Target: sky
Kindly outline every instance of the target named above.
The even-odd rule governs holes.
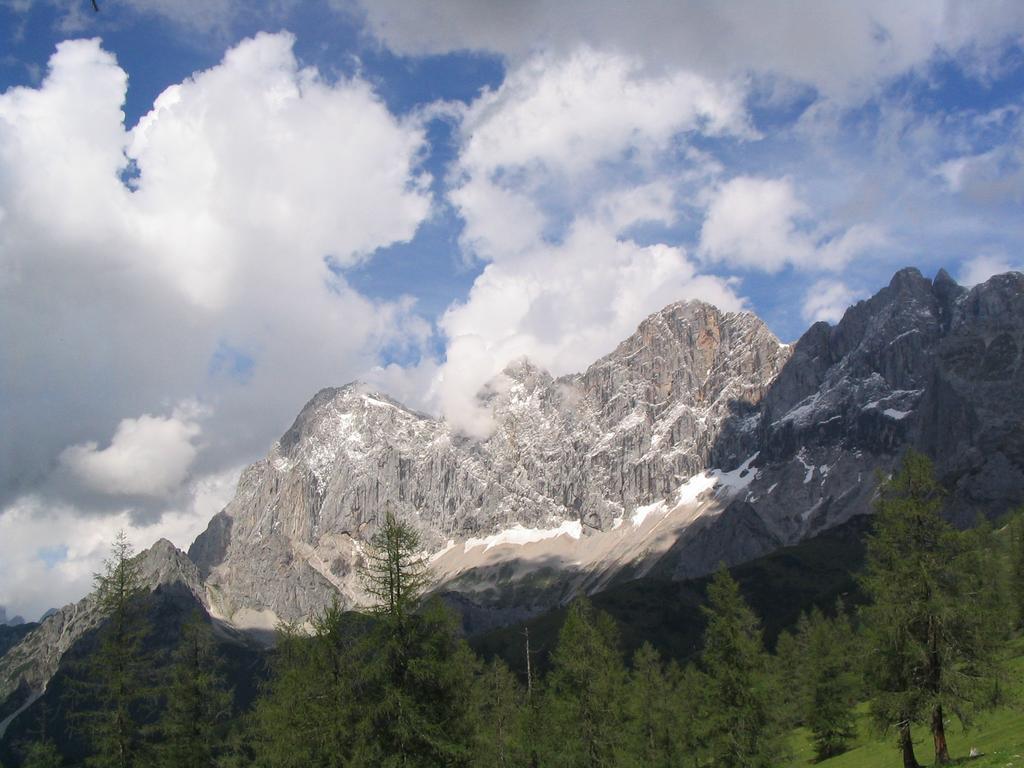
[[[677,300],[698,298],[728,310],[756,311],[782,341],[794,341],[814,320],[837,322],[847,306],[876,292],[903,266],[946,270],[966,285],[1024,265],[1024,3],[986,0],[822,2],[595,0],[271,0],[97,0],[0,0],[0,606],[29,618],[85,595],[118,528],[140,549],[165,536],[184,549],[232,495],[241,468],[263,456],[317,389],[361,379],[475,437],[486,436],[491,424],[472,396],[510,361],[524,355],[558,375],[582,370],[630,334],[644,317]]]

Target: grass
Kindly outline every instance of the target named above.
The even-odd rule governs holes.
[[[976,723],[965,733],[956,721],[947,727],[947,739],[954,764],[979,768],[1024,768],[1024,638],[1018,638],[1011,647],[1012,658],[1008,665],[1011,703],[1007,706],[978,717]],[[795,768],[810,766],[827,768],[901,768],[902,761],[893,736],[881,738],[871,732],[866,704],[858,710],[858,737],[850,751],[820,763],[814,763],[809,733],[804,729],[797,729],[792,741],[793,757],[791,764]],[[919,762],[924,766],[932,766],[933,746],[927,726],[914,727],[915,751]],[[982,755],[971,760],[968,756],[972,748],[977,748]]]

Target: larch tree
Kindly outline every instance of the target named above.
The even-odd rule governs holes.
[[[871,602],[864,610],[870,646],[866,655],[876,723],[884,728],[895,727],[905,768],[918,768],[911,735],[911,723],[928,721],[933,739],[936,765],[950,762],[944,723],[950,710],[965,722],[982,701],[998,668],[996,656],[1001,637],[992,629],[999,622],[993,614],[996,603],[988,592],[995,582],[990,565],[991,557],[978,549],[978,538],[958,533],[940,517],[944,495],[930,460],[920,453],[908,451],[897,474],[880,486],[873,534],[869,537],[867,564],[862,583]]]
[[[625,719],[624,698],[626,691],[627,675],[619,647],[618,631],[611,617],[594,609],[586,598],[578,598],[570,606],[551,657],[551,669],[546,678],[540,719],[546,729],[543,762],[569,767],[603,768],[622,765],[628,754],[628,740],[622,726]]]
[[[83,713],[84,732],[93,750],[86,764],[102,768],[128,768],[145,764],[145,743],[143,731],[144,709],[153,703],[152,661],[145,652],[144,642],[151,628],[143,603],[146,592],[141,575],[139,562],[125,533],[121,531],[117,535],[102,571],[94,576],[96,603],[105,620],[100,628],[98,649],[85,661],[83,678],[76,687],[83,689],[96,706]]]
[[[221,663],[215,647],[211,630],[198,611],[182,625],[181,634],[165,684],[165,706],[157,729],[160,735],[157,764],[169,768],[184,766],[199,768],[213,768],[224,751],[227,722],[231,715],[232,704],[231,696],[220,668]]]
[[[389,511],[380,530],[371,540],[362,569],[365,588],[371,599],[372,625],[357,647],[358,673],[355,680],[356,694],[365,704],[356,721],[356,736],[351,766],[468,766],[473,756],[474,740],[472,710],[473,684],[479,663],[459,634],[454,617],[439,600],[423,601],[423,593],[430,579],[418,531]]]
[[[704,697],[704,712],[707,746],[715,768],[775,768],[784,757],[785,749],[780,712],[776,704],[778,697],[768,655],[764,649],[760,622],[742,598],[738,585],[725,568],[720,568],[708,586],[708,605],[703,609],[708,621],[701,660],[707,686]]]

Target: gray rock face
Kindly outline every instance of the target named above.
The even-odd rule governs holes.
[[[743,499],[734,500],[719,518],[702,521],[681,538],[663,567],[679,578],[705,573],[721,559],[731,564],[760,555],[870,511],[877,473],[891,473],[905,447],[912,446],[932,457],[943,484],[951,490],[945,512],[957,525],[970,525],[979,514],[995,517],[1024,501],[1024,274],[999,275],[967,291],[941,270],[932,283],[914,269],[904,269],[877,295],[850,308],[836,327],[815,323],[794,346],[792,356],[762,401],[753,442],[744,450],[758,450],[757,475]]]
[[[236,497],[189,550],[208,582],[210,604],[221,616],[238,618],[239,611],[268,611],[288,620],[304,618],[336,593],[351,605],[361,599],[356,571],[361,543],[370,538],[388,508],[418,525],[429,548],[439,550],[447,541],[485,535],[514,526],[549,527],[577,519],[589,530],[605,530],[638,507],[661,499],[710,462],[713,453],[744,442],[737,436],[756,427],[756,406],[790,354],[757,318],[747,313],[724,313],[700,301],[674,304],[646,320],[634,335],[584,373],[555,379],[525,360],[514,362],[479,394],[494,416],[495,431],[482,443],[458,436],[443,422],[413,411],[358,384],[321,391],[309,402],[266,459],[250,467],[241,478]]]
[[[906,268],[875,296],[850,308],[838,325],[814,324],[794,346],[780,344],[756,316],[723,312],[700,302],[675,303],[645,320],[631,337],[584,372],[556,379],[525,360],[514,362],[479,394],[494,416],[495,432],[483,442],[458,436],[447,425],[356,384],[318,392],[266,458],[243,473],[237,495],[189,550],[206,582],[209,604],[226,619],[259,612],[290,620],[304,618],[337,594],[348,605],[362,600],[357,573],[361,549],[389,508],[418,526],[429,549],[520,527],[543,530],[578,521],[582,536],[608,534],[639,509],[669,498],[689,479],[711,467],[730,472],[749,460],[753,476],[713,514],[701,512],[657,564],[662,571],[681,579],[764,554],[870,510],[878,472],[889,473],[908,444],[933,456],[943,480],[953,489],[949,513],[959,521],[1000,512],[1024,499],[1024,276],[1011,272],[967,291],[942,271],[933,282]]]
[[[100,624],[104,618],[91,594],[76,603],[67,605],[49,615],[32,631],[0,658],[0,707],[8,706],[0,710],[0,735],[19,711],[41,694],[54,674],[66,652],[86,633]],[[150,590],[162,585],[182,585],[198,597],[204,593],[197,567],[187,556],[163,538],[139,556],[141,580]],[[18,705],[10,713],[5,710],[16,696]]]

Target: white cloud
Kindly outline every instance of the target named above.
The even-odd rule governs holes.
[[[481,386],[512,360],[524,356],[557,375],[581,370],[612,349],[618,342],[630,335],[645,316],[675,301],[690,298],[700,299],[731,311],[744,306],[727,281],[698,273],[682,248],[663,245],[641,246],[630,240],[618,238],[613,230],[592,220],[578,219],[563,242],[557,245],[538,243],[531,252],[512,262],[499,261],[489,264],[474,284],[467,301],[451,307],[439,323],[449,340],[446,359],[436,386],[442,410],[456,426],[471,434],[486,435],[491,427],[488,415],[477,407],[473,399]]]
[[[835,232],[816,224],[811,210],[798,196],[791,178],[772,179],[736,176],[712,191],[700,236],[700,255],[708,261],[725,263],[735,267],[775,272],[787,265],[811,269],[839,269],[860,253],[884,242],[884,237],[880,230],[870,225],[860,224]]]
[[[851,3],[824,3],[812,0],[774,4],[753,0],[718,3],[689,0],[667,3],[657,0],[640,0],[627,4],[606,0],[512,3],[471,0],[428,0],[414,4],[399,0],[359,0],[372,30],[394,50],[418,54],[467,49],[492,50],[520,61],[539,49],[565,53],[582,43],[637,55],[659,66],[673,66],[718,78],[757,73],[808,84],[831,96],[845,99],[862,97],[881,81],[924,64],[937,54],[964,52],[981,71],[998,61],[998,44],[1024,32],[1024,6],[1011,0],[949,0],[939,3],[895,3],[879,0]],[[349,7],[353,0],[332,0],[336,5]]]
[[[82,514],[80,510],[64,505],[53,505],[33,496],[21,497],[0,514],[0,605],[6,606],[9,614],[21,613],[28,620],[37,620],[42,612],[78,600],[92,589],[92,575],[101,569],[117,530],[124,530],[138,552],[145,549],[161,538],[166,538],[182,549],[187,549],[196,536],[205,529],[211,516],[223,508],[233,495],[241,469],[236,467],[192,481],[183,504],[167,511],[157,523],[139,525],[128,510],[100,517]]]
[[[1004,254],[989,253],[978,255],[965,261],[962,265],[958,276],[961,283],[968,286],[973,286],[984,282],[994,275],[1001,274],[1011,271],[1019,271],[1024,272],[1024,263],[1018,261],[1014,262]]]
[[[162,496],[175,491],[185,479],[198,451],[195,439],[201,434],[201,427],[194,417],[194,409],[186,407],[165,418],[145,414],[136,419],[130,418],[121,421],[108,446],[102,449],[93,441],[64,449],[60,461],[89,488],[104,494]]]
[[[465,110],[460,130],[462,146],[452,177],[451,200],[464,219],[463,248],[488,263],[465,300],[450,307],[439,323],[448,340],[445,362],[437,371],[432,392],[442,412],[460,429],[478,436],[487,434],[491,422],[473,399],[482,385],[514,359],[525,356],[556,374],[582,369],[635,330],[642,318],[676,300],[693,296],[733,309],[742,303],[726,280],[698,274],[683,248],[668,244],[640,244],[625,236],[630,226],[643,221],[670,224],[677,220],[676,186],[687,182],[689,165],[703,183],[709,167],[706,157],[687,151],[687,138],[698,134],[729,135],[741,140],[752,137],[738,85],[714,85],[697,75],[648,72],[636,58],[582,47],[562,56],[535,56],[511,71],[500,88],[487,92]]]
[[[110,493],[170,493],[173,482],[255,458],[282,432],[304,401],[321,386],[344,383],[376,365],[381,347],[422,344],[429,333],[410,300],[371,302],[348,286],[343,269],[368,258],[376,248],[411,238],[430,211],[429,179],[418,170],[426,138],[419,122],[395,118],[366,82],[358,78],[326,79],[313,69],[299,67],[288,34],[262,34],[229,50],[221,63],[167,89],[132,132],[122,124],[127,75],[95,39],[61,43],[39,88],[12,88],[0,96],[0,353],[5,367],[5,397],[0,400],[0,422],[7,433],[33,437],[0,445],[0,504],[42,488],[63,449],[75,446],[64,459],[90,487]],[[200,447],[187,427],[159,419],[169,404],[196,398],[211,407]],[[137,459],[152,467],[156,460],[140,444],[166,448],[166,469],[133,479],[126,468]]]
[[[485,93],[469,107],[461,128],[466,140],[459,160],[462,166],[474,170],[527,167],[539,164],[573,175],[591,169],[595,163],[627,151],[647,155],[661,148],[680,131],[697,129],[706,134],[751,135],[743,104],[744,89],[733,83],[720,84],[686,71],[661,74],[646,69],[639,58],[582,47],[561,58],[538,54],[510,72],[499,89]]]
[[[802,316],[808,322],[826,321],[832,323],[837,323],[842,317],[851,304],[856,300],[857,294],[840,281],[832,280],[821,280],[816,282],[807,290],[802,309]]]

